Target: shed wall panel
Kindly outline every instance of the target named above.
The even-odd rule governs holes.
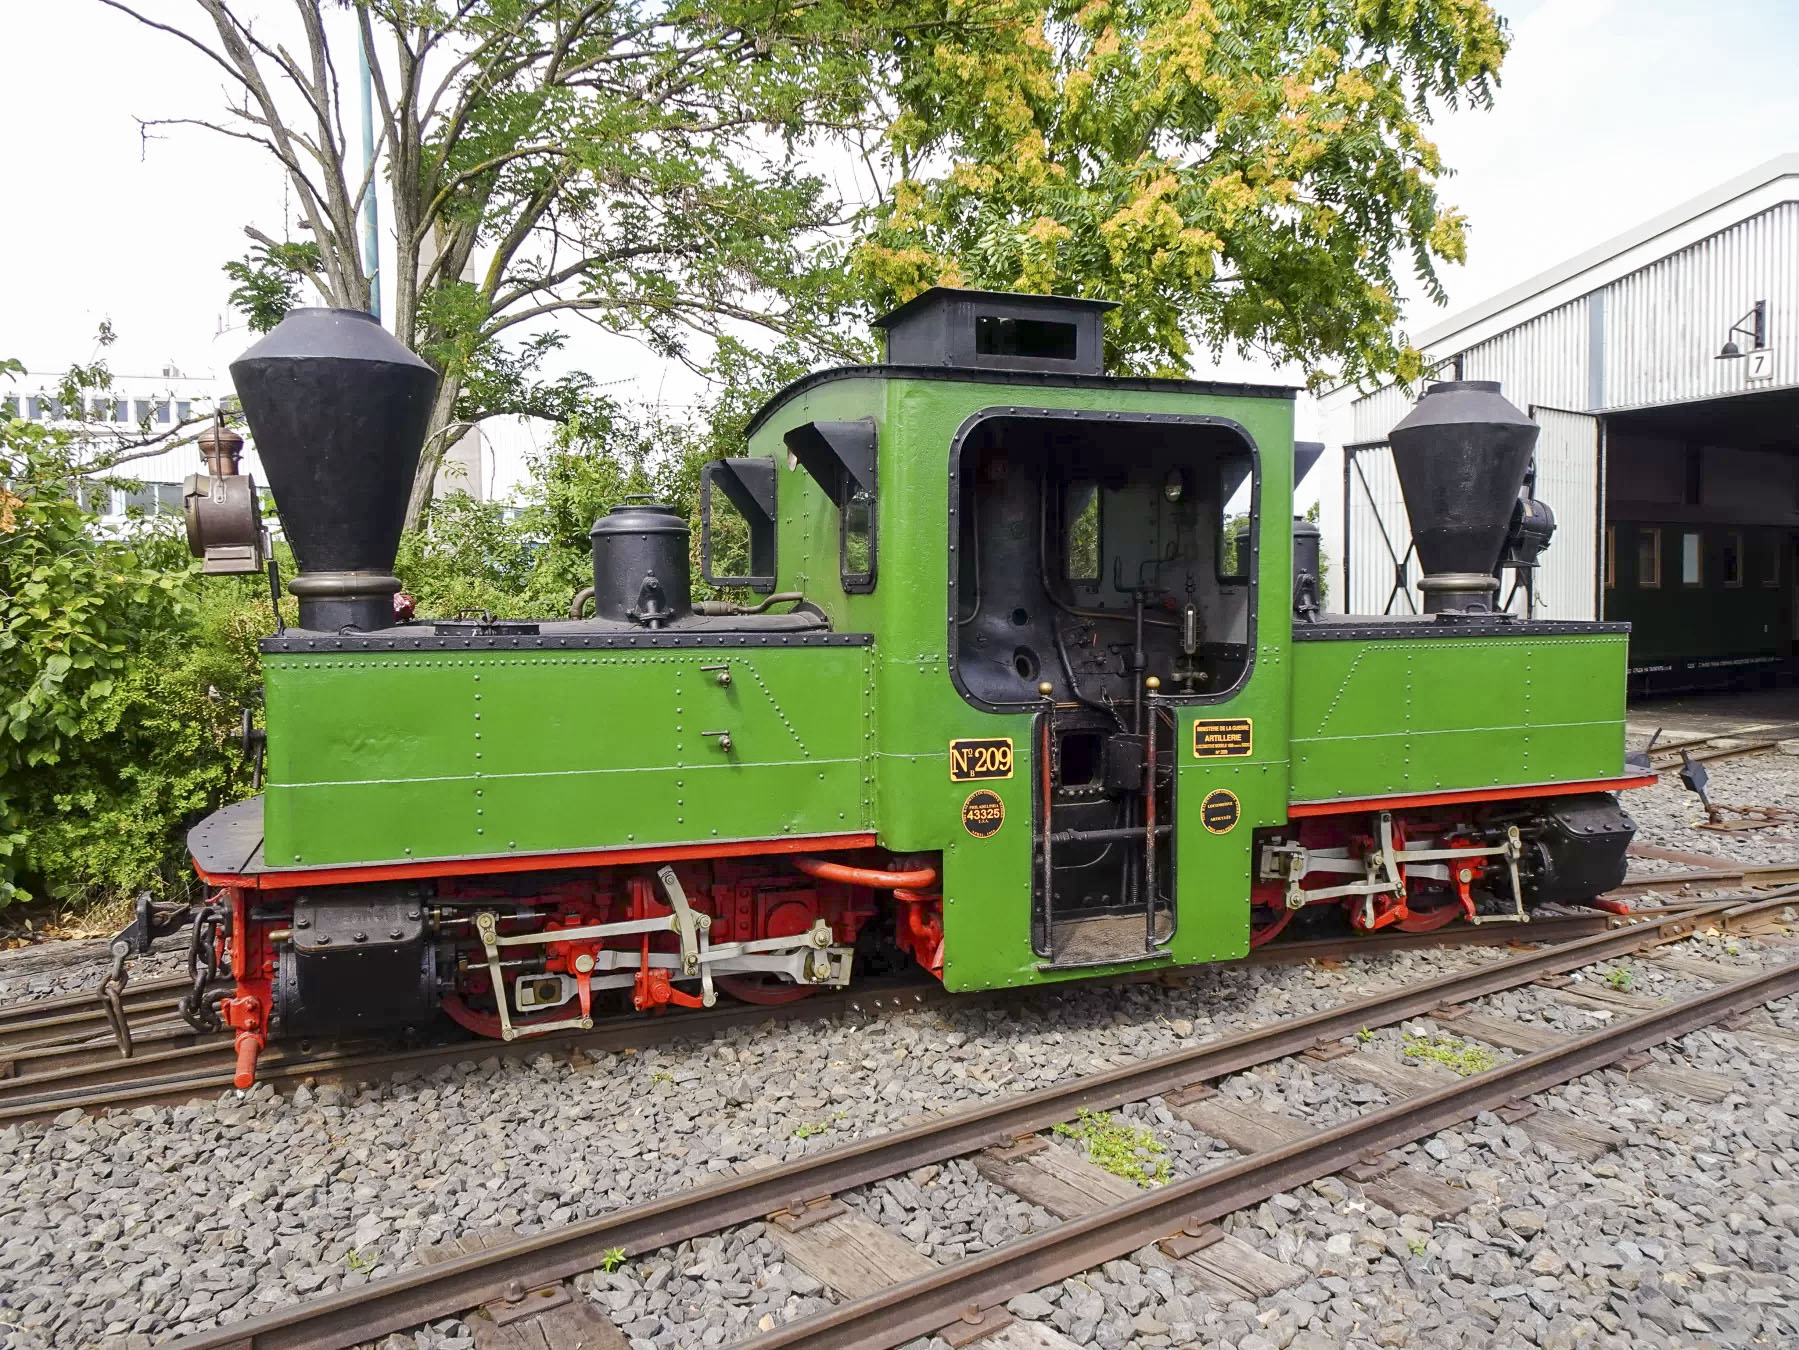
[[[1773,388],[1799,386],[1799,220],[1799,203],[1784,203],[1658,261],[1608,286],[1608,328],[1604,382],[1606,409],[1618,409],[1700,399]],[[1752,383],[1746,380],[1747,361],[1715,359],[1732,326],[1759,300],[1767,301],[1766,332],[1773,351],[1774,377]],[[1738,345],[1748,347],[1748,339],[1737,336]]]
[[[1570,409],[1586,409],[1588,397],[1589,301],[1584,296],[1462,353],[1464,378],[1499,381],[1504,395],[1521,409],[1537,404]]]
[[[1346,614],[1418,613],[1416,581],[1419,574],[1415,558],[1409,557],[1411,530],[1390,448],[1384,445],[1358,447],[1349,457],[1348,470],[1347,522],[1348,584],[1343,589]],[[1405,561],[1405,586],[1396,588],[1396,565]]]

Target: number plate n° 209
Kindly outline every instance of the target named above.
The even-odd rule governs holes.
[[[1012,778],[1014,769],[1013,741],[1009,738],[954,739],[949,746],[950,780],[956,782]]]

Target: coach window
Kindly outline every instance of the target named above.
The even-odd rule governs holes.
[[[1689,587],[1697,587],[1703,585],[1702,566],[1702,534],[1697,531],[1683,531],[1681,537],[1681,585]]]
[[[1604,585],[1607,590],[1614,589],[1616,584],[1616,526],[1608,525],[1605,532],[1605,562]]]
[[[1778,588],[1781,581],[1781,559],[1782,537],[1781,532],[1775,529],[1765,529],[1760,532],[1763,542],[1763,562],[1761,584],[1767,588]]]
[[[1744,582],[1744,561],[1743,557],[1744,539],[1743,530],[1730,529],[1723,532],[1721,563],[1721,581],[1725,588],[1740,588]]]
[[[1661,578],[1661,533],[1659,528],[1638,527],[1637,568],[1637,583],[1640,588],[1659,588]]]
[[[767,594],[775,588],[776,568],[778,475],[773,457],[740,457],[710,461],[701,471],[701,576],[707,584],[717,587],[745,587]]]

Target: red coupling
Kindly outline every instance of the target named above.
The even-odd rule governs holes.
[[[241,1030],[237,1033],[235,1044],[236,1054],[235,1088],[246,1091],[254,1085],[256,1077],[256,1061],[265,1044],[263,1036],[253,1032]]]
[[[235,1045],[237,1062],[234,1084],[238,1089],[247,1089],[254,1085],[256,1060],[266,1043],[266,1023],[261,1003],[256,997],[246,995],[223,1000],[220,1004],[220,1015],[226,1025],[236,1029]]]

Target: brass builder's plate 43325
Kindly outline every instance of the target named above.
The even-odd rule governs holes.
[[[949,747],[950,780],[956,782],[1012,778],[1014,770],[1013,742],[1011,738],[977,738],[951,740]]]
[[[1198,720],[1193,725],[1193,752],[1196,758],[1238,757],[1251,755],[1253,747],[1253,720],[1247,718]]]

